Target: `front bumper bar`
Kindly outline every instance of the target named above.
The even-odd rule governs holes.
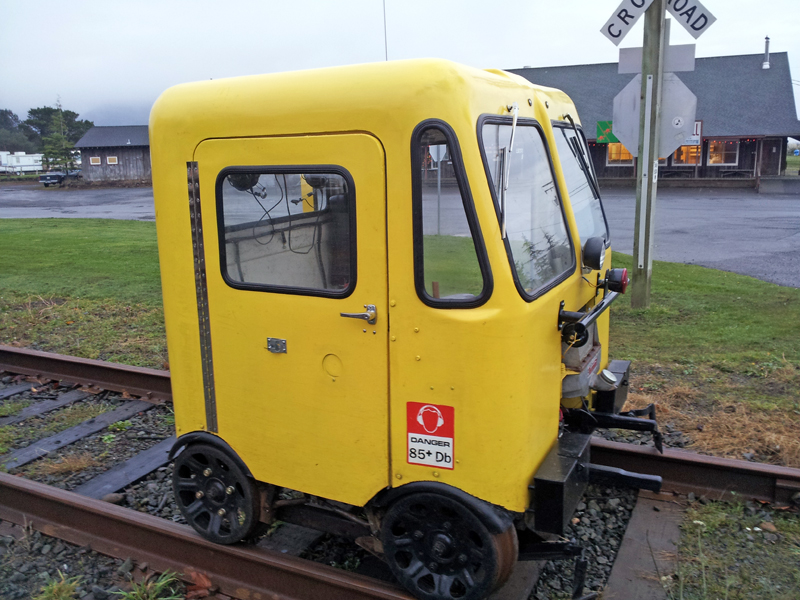
[[[593,464],[590,461],[590,435],[578,433],[564,432],[553,447],[535,474],[533,484],[528,487],[532,494],[531,508],[526,514],[526,521],[533,530],[562,536],[589,483],[599,481],[613,485],[632,487],[658,492],[661,487],[661,478],[657,476],[645,475]]]

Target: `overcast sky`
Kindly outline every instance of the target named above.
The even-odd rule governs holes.
[[[59,96],[63,106],[100,125],[146,124],[150,107],[159,94],[171,85],[197,80],[322,67],[384,60],[384,17],[382,0],[289,0],[127,0],[20,1],[0,0],[0,108],[10,108],[24,120],[30,107],[53,106]],[[481,68],[512,68],[617,62],[618,50],[599,31],[621,0],[526,0],[506,3],[486,0],[385,0],[389,60],[438,56]],[[794,80],[800,81],[800,0],[701,0],[718,19],[697,42],[697,57],[764,53],[764,37],[770,35],[772,52],[788,52]],[[642,45],[643,18],[620,45],[626,47]],[[694,42],[679,24],[672,23],[672,43]]]

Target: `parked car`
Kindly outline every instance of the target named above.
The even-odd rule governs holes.
[[[39,182],[44,184],[44,187],[48,187],[51,185],[59,185],[66,179],[78,179],[82,178],[81,169],[77,169],[75,170],[69,170],[66,174],[61,171],[57,171],[45,173],[39,176]]]

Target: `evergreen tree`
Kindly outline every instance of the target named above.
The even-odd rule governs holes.
[[[48,129],[52,132],[43,138],[44,152],[43,161],[43,165],[47,168],[63,171],[65,173],[69,170],[74,169],[74,159],[72,153],[74,145],[67,137],[67,128],[60,103],[58,102],[56,112],[52,115],[50,125]]]
[[[41,150],[44,146],[44,139],[56,132],[53,128],[54,118],[58,112],[60,120],[59,132],[63,134],[70,143],[75,143],[95,124],[91,121],[78,119],[78,113],[68,110],[63,110],[59,100],[56,107],[46,107],[33,108],[28,111],[28,118],[19,125],[19,129]]]
[[[24,134],[20,129],[21,122],[18,116],[9,109],[0,109],[0,150],[15,152],[22,152],[31,153],[35,152],[36,147]]]

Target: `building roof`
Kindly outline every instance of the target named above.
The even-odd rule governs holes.
[[[695,71],[676,74],[698,98],[696,118],[703,121],[703,137],[789,136],[796,137],[800,134],[800,122],[797,118],[787,52],[770,54],[770,69],[762,69],[764,54],[701,58],[695,59]],[[574,101],[588,138],[595,139],[597,121],[611,121],[613,111],[613,99],[635,75],[617,73],[617,63],[514,69],[508,71],[522,76],[536,84],[558,88],[567,93]]]
[[[91,128],[75,145],[76,148],[90,148],[113,147],[136,146],[149,146],[148,125],[142,125],[140,126],[96,126]]]

